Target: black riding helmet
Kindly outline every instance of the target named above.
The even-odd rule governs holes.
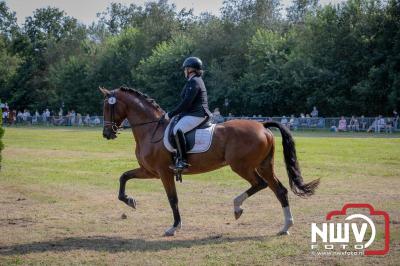
[[[186,68],[187,67],[193,68],[197,70],[202,70],[203,66],[202,61],[197,57],[190,57],[186,58],[182,65],[182,69]]]

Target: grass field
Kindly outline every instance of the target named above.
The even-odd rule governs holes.
[[[104,140],[99,129],[85,130],[59,129],[7,128],[4,140],[6,146],[0,176],[0,265],[19,264],[39,264],[158,265],[162,264],[185,265],[272,265],[299,264],[358,265],[375,264],[400,266],[400,138],[375,138],[370,135],[332,135],[328,133],[300,133],[295,135],[300,164],[306,181],[321,177],[321,184],[316,195],[308,199],[300,199],[290,192],[289,197],[295,222],[290,236],[275,236],[281,227],[283,220],[281,207],[270,189],[265,190],[248,199],[244,204],[244,213],[238,221],[233,218],[232,201],[234,197],[248,188],[248,184],[227,168],[201,175],[185,176],[182,184],[177,185],[183,228],[175,237],[167,238],[162,235],[164,231],[172,222],[172,215],[161,182],[157,180],[135,180],[128,182],[127,193],[134,196],[138,202],[137,210],[133,210],[117,200],[118,180],[121,173],[138,166],[133,151],[134,143],[130,132],[126,131],[113,141]],[[322,223],[329,211],[340,208],[347,202],[363,202],[372,204],[375,208],[387,211],[391,219],[391,250],[387,256],[332,256],[312,255],[310,249],[310,226],[312,222]],[[278,138],[276,156],[276,171],[284,185],[288,187],[287,176],[283,167],[282,149]],[[378,232],[378,239],[382,240],[383,234]],[[121,214],[126,214],[127,219],[122,219]]]

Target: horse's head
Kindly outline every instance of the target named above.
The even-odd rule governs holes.
[[[120,99],[119,94],[117,90],[110,91],[104,88],[99,88],[101,92],[104,96],[103,115],[104,119],[103,133],[103,137],[107,139],[114,139],[117,137],[117,133],[122,123],[127,116],[125,103]]]

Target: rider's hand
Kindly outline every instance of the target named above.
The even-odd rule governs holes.
[[[165,120],[169,120],[170,118],[168,114],[169,113],[165,113],[164,118]]]

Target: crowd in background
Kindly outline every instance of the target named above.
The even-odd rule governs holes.
[[[279,122],[287,127],[291,130],[319,128],[322,129],[328,129],[333,132],[356,132],[360,131],[380,133],[381,132],[391,133],[398,130],[399,122],[399,115],[396,110],[393,110],[392,117],[384,117],[380,115],[376,117],[353,116],[349,117],[342,116],[339,118],[328,118],[320,117],[318,109],[314,106],[312,110],[309,114],[302,113],[297,117],[293,114],[289,116],[265,117],[261,115],[245,116],[236,116],[231,113],[224,117],[220,113],[219,108],[215,108],[213,114],[213,122],[220,123],[234,119],[249,119],[262,122],[267,121],[275,121]],[[22,111],[11,110],[6,102],[5,104],[1,104],[3,120],[3,125],[28,125],[81,126],[98,126],[103,124],[103,120],[102,116],[92,115],[87,114],[83,115],[72,110],[67,111],[65,115],[62,107],[57,111],[51,111],[47,108],[41,112],[37,110],[32,114],[27,108]]]
[[[223,117],[220,113],[219,108],[215,108],[213,114],[215,122],[220,123],[228,120],[237,119],[247,119],[256,120],[261,122],[268,121],[276,121],[286,126],[291,130],[297,130],[300,128],[304,129],[311,128],[329,128],[330,131],[335,132],[356,132],[360,131],[373,132],[377,133],[380,132],[392,133],[393,131],[397,131],[399,124],[399,115],[396,110],[393,110],[392,117],[384,117],[381,115],[374,117],[366,117],[362,115],[358,117],[354,115],[350,117],[341,116],[339,119],[334,117],[328,118],[320,117],[319,114],[318,109],[314,106],[312,111],[308,114],[301,113],[297,118],[295,115],[274,117],[264,117],[260,115],[246,116],[235,116],[230,112],[227,117]]]
[[[34,125],[39,124],[44,125],[67,126],[97,126],[102,124],[101,118],[97,115],[91,116],[89,114],[83,115],[72,110],[68,111],[65,115],[61,107],[58,112],[54,111],[51,111],[47,108],[40,113],[37,109],[33,114],[27,109],[16,111],[18,110],[10,110],[10,109],[7,103],[6,103],[1,105],[3,121],[3,125]]]

